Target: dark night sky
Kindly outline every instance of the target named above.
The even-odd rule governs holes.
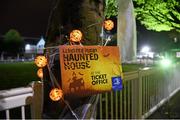
[[[147,45],[147,46],[151,47],[151,50],[154,51],[160,50],[164,49],[167,45],[173,44],[173,41],[171,37],[170,39],[169,33],[171,32],[166,31],[158,32],[150,30],[147,30],[142,24],[141,26],[139,22],[137,22],[137,44],[138,50],[142,49],[142,47]]]
[[[0,0],[0,35],[1,35],[5,34],[8,30],[13,28],[14,29],[18,30],[22,36],[29,37],[38,37],[45,36],[48,20],[51,8],[52,8],[52,4],[53,0]],[[148,44],[153,47],[157,47],[159,43],[160,46],[162,42],[166,42],[168,38],[167,33],[168,32],[155,32],[146,30],[144,27],[137,23],[137,31],[138,49],[139,49],[144,45],[148,45]]]
[[[45,36],[46,29],[50,12],[52,5],[52,1],[54,0],[0,0],[0,33],[1,35],[5,34],[8,30],[13,28],[14,29],[18,30],[22,36],[31,37],[36,37]]]

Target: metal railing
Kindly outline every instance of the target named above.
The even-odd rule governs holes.
[[[125,73],[124,76],[123,90],[121,91],[114,91],[109,93],[101,94],[97,111],[97,118],[100,119],[119,119],[146,118],[151,115],[154,111],[168,100],[172,96],[179,90],[180,81],[177,76],[178,72],[177,72],[176,68],[169,70],[163,70],[152,68],[154,69],[144,69],[137,71]]]
[[[41,118],[42,108],[42,85],[44,85],[40,82],[32,82],[29,87],[24,87],[16,88],[8,90],[1,90],[0,93],[0,109],[1,113],[0,113],[1,115],[4,110],[5,112],[5,119],[9,119],[11,118],[10,113],[14,108],[21,108],[21,117],[22,119],[26,119],[25,110],[25,106],[30,105],[31,113],[31,118],[34,119]]]

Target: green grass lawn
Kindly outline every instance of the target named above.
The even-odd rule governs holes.
[[[144,65],[142,64],[122,64],[122,68],[123,72],[137,71],[138,69],[144,67]]]
[[[17,63],[8,63],[2,64],[1,62],[0,67],[0,90],[5,89],[13,88],[18,87],[24,86],[28,85],[31,81],[35,81],[39,80],[39,79],[36,74],[37,68],[35,64],[33,63],[35,62],[21,62]]]
[[[28,85],[31,81],[35,81],[40,80],[37,76],[36,74],[37,70],[38,69],[34,63],[35,62],[21,62],[17,63],[10,63],[0,64],[0,90],[12,88],[24,86]],[[138,68],[143,66],[142,65],[134,64],[123,64],[123,72],[134,71],[140,69]]]

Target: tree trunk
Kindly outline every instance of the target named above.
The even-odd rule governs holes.
[[[69,33],[74,29],[80,29],[83,33],[84,38],[83,39],[83,44],[88,44],[95,45],[99,44],[100,40],[100,36],[103,19],[103,0],[57,0],[53,9],[50,16],[47,31],[46,38],[47,42],[46,46],[51,46],[56,45],[63,44],[67,42],[67,40],[65,36],[69,36]]]
[[[133,4],[132,0],[120,0],[118,4],[119,6],[118,15],[118,19],[117,36],[118,40],[117,42],[121,49],[120,54],[121,52],[121,59],[123,63],[126,62],[132,62],[136,61],[136,54],[137,46],[136,31],[136,27],[134,11]]]
[[[53,8],[49,18],[49,21],[46,36],[46,47],[62,45],[67,43],[69,34],[73,29],[78,29],[82,31],[83,35],[83,39],[82,44],[85,45],[96,45],[101,44],[101,40],[100,36],[103,19],[103,9],[104,1],[102,0],[56,0],[54,4],[54,8]],[[76,118],[76,117],[72,115],[69,108],[67,107],[63,101],[57,102],[52,102],[49,98],[49,93],[53,86],[53,84],[50,78],[48,69],[47,69],[43,71],[45,72],[44,86],[44,100],[43,117],[46,118]],[[85,118],[89,118],[93,116],[89,115],[86,116],[84,111],[87,107],[86,105],[91,101],[92,105],[91,109],[93,107],[94,97],[96,98],[96,96],[89,97],[83,98],[65,98],[68,102],[72,109],[76,111],[77,115],[80,119]],[[59,54],[56,54],[54,61],[52,66],[51,64],[51,69],[60,86],[61,84],[60,65],[59,58]],[[45,51],[48,56],[55,53],[59,51],[58,49],[49,49]],[[51,59],[50,56],[49,59]]]

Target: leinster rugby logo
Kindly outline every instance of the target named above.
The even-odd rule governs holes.
[[[115,90],[122,90],[123,86],[122,84],[122,80],[121,77],[112,77],[112,89]]]

